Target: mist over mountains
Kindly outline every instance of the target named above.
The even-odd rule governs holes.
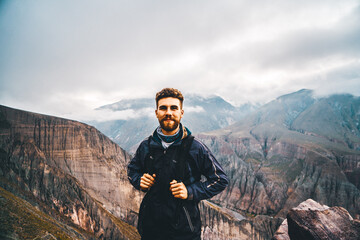
[[[88,123],[94,126],[113,140],[129,152],[134,152],[137,146],[143,139],[151,134],[158,125],[158,122],[155,116],[156,103],[154,98],[141,98],[137,99],[125,99],[118,102],[97,108],[100,115],[102,110],[110,110],[116,112],[127,111],[129,118],[125,120],[121,119],[102,122],[100,121],[89,121]],[[249,103],[236,107],[218,96],[204,97],[193,95],[185,96],[183,109],[185,111],[182,123],[190,129],[193,133],[197,133],[209,131],[225,127],[239,120],[246,115],[258,108],[258,105]]]

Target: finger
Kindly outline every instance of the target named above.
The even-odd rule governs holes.
[[[173,193],[173,196],[176,197],[180,196],[182,194],[180,193],[175,193],[177,194]]]
[[[149,185],[153,185],[154,183],[154,182],[147,180],[142,180],[141,182],[144,184]]]
[[[144,174],[143,177],[149,180],[154,181],[155,180],[152,176],[148,174]]]
[[[174,195],[172,196],[184,195],[184,192],[180,191],[175,192],[171,193]]]
[[[153,182],[156,180],[154,178],[147,174],[145,174],[140,178],[143,179],[149,182],[152,181]]]
[[[146,173],[142,176],[153,181],[156,179],[152,178],[154,177],[149,174]]]
[[[145,188],[151,187],[151,184],[150,184],[146,182],[140,182],[140,186],[147,187]]]
[[[186,191],[186,188],[182,187],[178,187],[176,188],[172,188],[171,191],[173,192]]]
[[[172,190],[173,192],[186,191],[186,188],[180,187],[176,188],[173,188]]]
[[[176,184],[171,185],[171,188],[174,189],[180,188],[184,188],[184,185],[180,183]]]
[[[171,189],[172,191],[178,189],[184,189],[185,191],[186,187],[181,181],[181,183],[173,184],[171,187]]]
[[[179,195],[174,195],[175,198],[185,199],[186,198],[185,195],[177,194]]]
[[[151,179],[143,178],[142,176],[141,181],[142,182],[148,184],[153,184],[153,181],[149,180]]]
[[[171,185],[174,189],[174,187],[178,187],[182,185],[181,183],[174,183]]]
[[[170,189],[172,192],[180,190],[183,190],[185,188],[181,186],[171,186]]]
[[[172,180],[174,181],[170,182],[170,190],[174,188],[176,184],[176,180]]]
[[[144,189],[148,189],[149,187],[149,186],[142,183],[140,184],[140,188]]]
[[[141,181],[140,184],[141,185],[142,183],[142,185],[147,187],[148,188],[154,185],[154,183],[152,182]]]
[[[147,188],[148,188],[154,185],[154,182],[150,181],[141,180],[140,183],[140,187]]]
[[[179,188],[171,188],[171,191],[174,192],[178,192],[185,189],[181,188],[177,187]]]

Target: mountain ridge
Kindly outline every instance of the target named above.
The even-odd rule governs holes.
[[[354,215],[359,215],[360,207],[358,202],[360,198],[358,173],[360,173],[360,150],[358,146],[360,142],[358,125],[360,114],[360,97],[337,95],[316,99],[312,96],[312,90],[303,90],[280,97],[266,104],[236,123],[225,128],[197,135],[211,148],[215,155],[221,162],[232,180],[227,191],[219,196],[217,201],[228,207],[256,214],[268,214],[284,217],[286,212],[292,207],[308,198],[312,198],[325,204],[344,206]],[[335,109],[328,106],[338,106]],[[328,136],[327,129],[331,130]],[[359,199],[354,201],[347,198],[355,199]]]

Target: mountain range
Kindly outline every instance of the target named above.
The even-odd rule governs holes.
[[[217,198],[217,202],[233,210],[284,217],[289,209],[310,198],[323,204],[331,206],[343,206],[353,215],[359,216],[360,208],[360,98],[349,95],[333,95],[328,97],[314,98],[311,90],[302,90],[294,93],[282,96],[261,107],[256,111],[234,124],[222,129],[207,133],[203,133],[198,136],[209,146],[223,165],[231,179],[230,186]]]
[[[184,124],[190,128],[198,138],[210,148],[229,176],[230,184],[221,194],[200,204],[204,239],[270,239],[290,209],[309,198],[328,206],[340,206],[346,208],[353,217],[360,219],[360,98],[346,94],[341,94],[324,97],[315,97],[312,90],[302,90],[279,97],[261,107],[249,105],[243,109],[237,108],[218,97],[209,98],[193,97],[199,101],[190,102],[190,96],[184,106],[188,119]],[[18,110],[0,105],[0,231],[1,237],[15,238],[80,239],[140,239],[135,227],[140,202],[143,195],[130,185],[126,176],[126,167],[131,158],[130,154],[94,127],[75,121]],[[127,146],[132,147],[152,132],[156,125],[155,116],[148,116],[137,119],[101,123],[111,136],[118,136],[118,141],[133,141]],[[147,109],[153,109],[154,99],[123,100],[118,103],[101,107],[118,111],[143,112]],[[144,135],[136,136],[138,130]],[[150,117],[155,121],[151,126]],[[210,125],[202,126],[206,122]]]
[[[125,99],[118,102],[97,108],[100,115],[102,110],[109,110],[115,112],[127,112],[129,119],[121,119],[106,121],[88,121],[88,123],[94,126],[121,146],[130,153],[134,153],[139,143],[145,138],[151,134],[158,125],[158,121],[155,117],[155,112],[156,106],[155,99],[149,98],[141,98],[137,99]],[[258,108],[258,104],[252,104],[248,103],[237,107],[231,104],[218,96],[203,97],[196,95],[186,96],[183,104],[184,114],[182,122],[185,126],[189,126],[190,130],[195,133],[205,132],[225,127],[239,120],[251,112]]]

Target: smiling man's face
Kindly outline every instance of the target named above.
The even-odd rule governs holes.
[[[168,98],[163,98],[158,101],[158,106],[155,112],[163,132],[166,135],[172,135],[176,133],[179,127],[180,121],[182,117],[184,112],[182,109],[180,100],[176,98],[170,97],[166,97]]]

